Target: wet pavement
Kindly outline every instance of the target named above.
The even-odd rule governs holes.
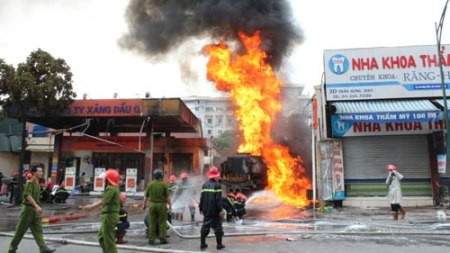
[[[247,207],[248,214],[242,223],[224,223],[225,236],[224,243],[227,247],[219,252],[361,252],[362,247],[367,252],[379,252],[380,248],[385,252],[419,252],[442,252],[450,250],[450,223],[445,216],[450,213],[449,209],[433,207],[408,208],[406,220],[393,221],[388,208],[325,208],[318,210],[292,208],[277,204],[273,205],[254,205],[250,203]],[[61,252],[102,252],[98,246],[96,233],[99,227],[100,209],[85,212],[77,209],[77,205],[95,202],[100,198],[95,196],[79,195],[68,198],[67,204],[43,204],[44,217],[52,217],[60,220],[44,224],[44,235],[49,245]],[[128,244],[118,246],[120,252],[199,252],[199,237],[202,218],[197,210],[195,222],[185,221],[173,221],[173,225],[168,234],[170,244],[151,246],[147,244],[146,229],[143,220],[146,212],[141,209],[142,197],[128,197],[126,205],[131,225],[126,236]],[[10,236],[18,219],[20,207],[9,206],[3,201],[0,210],[3,214],[0,219],[0,250],[5,249],[11,238]],[[19,246],[19,252],[36,252],[37,248],[33,240],[25,239]],[[206,242],[210,245],[207,252],[215,252],[215,240],[212,232]],[[185,217],[189,217],[186,210]]]

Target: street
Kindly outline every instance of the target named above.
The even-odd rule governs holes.
[[[224,241],[226,248],[219,252],[347,252],[402,252],[415,253],[448,251],[450,247],[450,224],[442,214],[446,215],[447,210],[434,207],[408,208],[406,220],[392,221],[389,208],[329,208],[316,212],[306,209],[296,209],[282,206],[262,207],[249,205],[247,217],[242,224],[224,223],[225,236]],[[67,204],[44,204],[45,216],[61,217],[59,221],[44,225],[44,236],[49,246],[57,249],[57,252],[72,253],[102,252],[98,246],[96,233],[99,226],[99,209],[84,213],[83,218],[65,221],[65,217],[79,215],[78,204],[96,201],[96,197],[84,196],[76,196],[70,198]],[[141,199],[128,198],[127,205],[131,226],[126,236],[128,244],[118,246],[119,252],[199,252],[199,233],[202,217],[197,213],[195,223],[174,221],[173,226],[169,231],[169,245],[148,246],[143,218],[146,214],[140,207]],[[0,243],[5,251],[10,240],[14,225],[17,220],[20,208],[1,204],[0,211],[5,214],[0,220]],[[37,252],[37,247],[30,234],[19,245],[19,253]],[[215,241],[212,231],[207,241],[209,247],[207,252],[215,252]]]

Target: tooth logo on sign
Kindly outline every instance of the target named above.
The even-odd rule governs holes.
[[[349,60],[344,55],[339,54],[332,56],[329,60],[329,61],[328,65],[330,70],[335,74],[339,75],[343,74],[348,71],[349,65]]]
[[[333,115],[332,118],[332,133],[333,137],[342,137],[351,129],[353,124],[350,122],[341,121],[337,115]]]

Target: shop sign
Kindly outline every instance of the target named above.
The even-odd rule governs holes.
[[[396,135],[426,134],[429,134],[434,131],[439,131],[445,129],[445,125],[443,121],[415,122],[385,122],[387,123],[379,122],[353,122],[343,121],[336,115],[332,115],[332,136],[335,137],[366,136]]]
[[[127,168],[126,171],[126,187],[125,191],[128,192],[136,192],[137,186],[137,168]]]
[[[435,45],[429,45],[427,46],[387,47],[379,48],[365,48],[351,49],[329,50],[324,50],[325,81],[326,79],[326,101],[357,100],[384,99],[399,98],[442,97],[442,91],[439,59],[437,49]],[[442,45],[442,63],[446,70],[450,65],[450,45]],[[448,83],[450,80],[450,71],[444,71],[447,92],[450,92]]]
[[[76,172],[76,168],[74,167],[67,167],[65,170],[65,187],[67,190],[71,190],[75,188],[75,182]]]
[[[94,175],[94,191],[100,192],[105,190],[105,168],[95,168]]]

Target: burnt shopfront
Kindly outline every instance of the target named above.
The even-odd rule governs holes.
[[[129,169],[136,170],[137,189],[141,188],[150,180],[153,169],[160,168],[164,170],[166,177],[173,173],[178,175],[181,171],[194,174],[202,173],[204,150],[208,150],[209,140],[201,137],[199,121],[179,98],[172,99],[118,99],[78,100],[74,101],[68,110],[57,119],[34,118],[29,121],[55,129],[55,147],[52,160],[51,177],[54,182],[61,182],[66,177],[67,169],[73,170],[78,184],[79,176],[84,172],[87,180],[93,183],[96,169],[101,168],[113,168],[118,170],[124,187],[125,177]]]

